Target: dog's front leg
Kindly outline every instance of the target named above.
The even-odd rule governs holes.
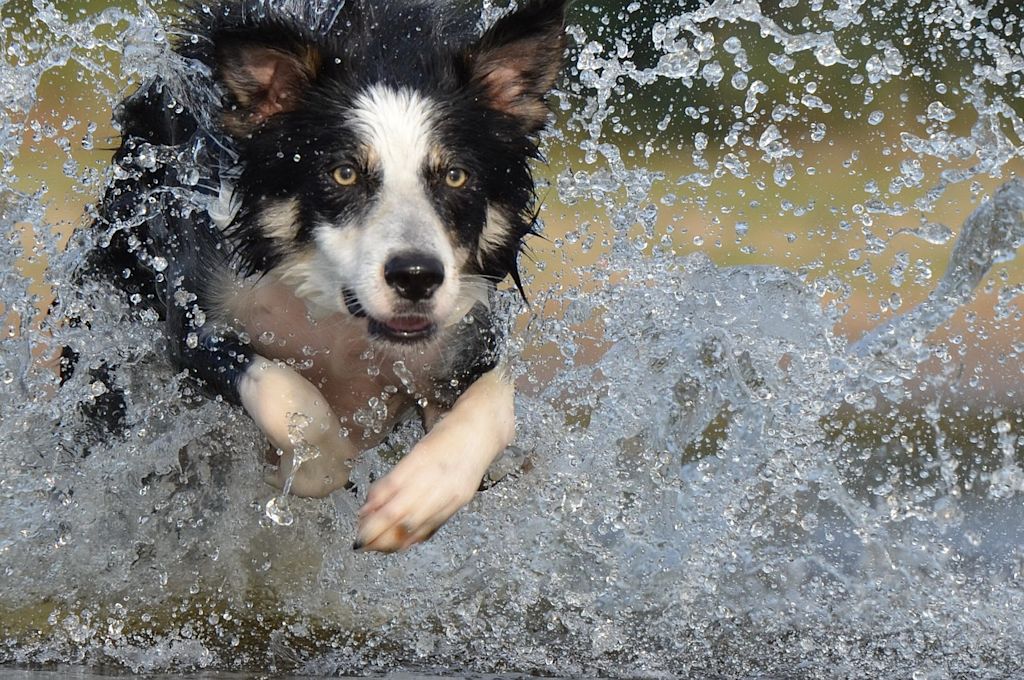
[[[366,502],[360,511],[355,547],[387,552],[401,550],[428,538],[458,510],[471,500],[489,466],[512,441],[515,429],[514,406],[514,389],[501,366],[484,375],[470,386],[432,429],[390,472],[371,487]]]
[[[238,381],[238,392],[243,406],[269,439],[282,453],[278,469],[267,481],[282,489],[291,476],[290,492],[298,496],[323,497],[348,483],[351,459],[359,452],[341,433],[340,421],[318,389],[295,371],[255,354]]]

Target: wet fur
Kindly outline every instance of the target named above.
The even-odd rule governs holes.
[[[312,0],[244,1],[188,8],[175,51],[208,74],[162,78],[146,84],[116,112],[124,138],[114,160],[121,170],[104,198],[96,227],[105,246],[91,253],[86,273],[112,281],[165,319],[172,357],[212,393],[245,407],[277,447],[287,450],[295,442],[287,414],[317,412],[302,436],[319,444],[323,463],[333,465],[323,489],[338,488],[341,464],[357,452],[331,432],[338,418],[310,380],[262,355],[274,349],[251,341],[255,328],[276,322],[272,300],[301,300],[306,315],[297,323],[315,336],[319,318],[392,357],[410,357],[426,407],[419,405],[429,426],[449,411],[494,419],[493,440],[481,429],[488,464],[509,438],[511,392],[502,386],[494,330],[487,303],[497,283],[510,276],[521,290],[517,264],[523,241],[533,230],[536,196],[528,162],[538,156],[535,135],[547,122],[545,98],[561,67],[565,0],[527,0],[479,37],[469,18],[444,15],[427,3],[351,0],[324,12]],[[446,277],[427,299],[405,299],[381,278],[378,267],[410,249],[442,262]],[[429,436],[409,457],[427,479],[443,448],[472,455],[466,438],[472,427],[452,416],[452,424]],[[431,327],[419,347],[393,336],[410,319]],[[340,188],[331,171],[343,166],[357,169],[359,185]],[[443,183],[452,168],[467,171],[470,181],[459,190]],[[447,460],[478,482],[486,467]],[[382,544],[386,550],[428,536],[422,532]],[[367,507],[379,507],[383,493],[372,494]],[[404,156],[421,160],[414,168],[402,165]],[[286,327],[295,321],[284,315],[276,321]]]

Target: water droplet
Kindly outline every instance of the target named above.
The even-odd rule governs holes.
[[[411,370],[406,365],[404,361],[398,360],[393,363],[393,369],[395,374],[399,379],[407,392],[412,393],[415,389],[415,377]]]
[[[701,71],[701,76],[708,84],[713,86],[718,84],[724,77],[725,73],[721,65],[717,61],[706,64]]]
[[[907,230],[908,232],[929,243],[939,245],[947,243],[954,235],[952,230],[948,227],[939,223],[930,222],[919,227]]]
[[[936,101],[929,104],[927,111],[927,116],[929,119],[941,122],[949,122],[956,118],[956,113],[951,109],[945,106],[940,102]]]
[[[265,514],[271,521],[280,526],[291,526],[294,522],[294,515],[288,505],[288,499],[284,496],[276,496],[268,501],[265,506]]]

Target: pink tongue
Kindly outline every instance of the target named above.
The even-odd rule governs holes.
[[[423,331],[430,327],[431,323],[428,319],[421,317],[399,317],[389,320],[386,324],[389,328],[396,331],[409,333]]]

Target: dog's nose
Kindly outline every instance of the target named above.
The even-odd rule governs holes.
[[[404,298],[414,302],[427,299],[431,297],[444,280],[444,264],[435,257],[418,253],[403,253],[393,257],[386,262],[384,272],[386,283]]]

